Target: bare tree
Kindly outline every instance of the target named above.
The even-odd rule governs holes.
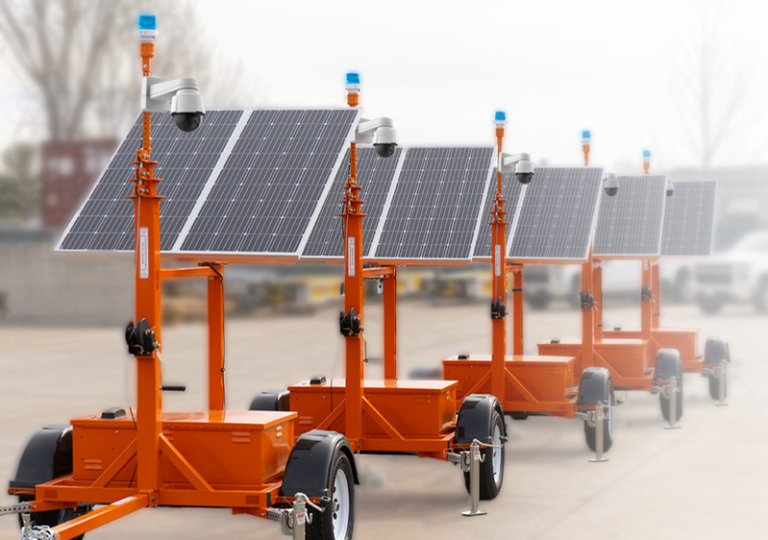
[[[728,152],[736,147],[743,153],[747,152],[745,143],[759,123],[752,103],[751,94],[757,70],[753,55],[738,49],[738,40],[724,34],[723,10],[717,5],[707,2],[698,16],[692,15],[698,29],[698,34],[693,41],[680,47],[680,55],[671,62],[676,125],[678,132],[677,138],[683,143],[677,147],[687,150],[701,169],[707,171],[727,157]]]
[[[232,77],[233,70],[230,62],[214,58],[212,48],[206,43],[194,2],[129,0],[2,0],[0,4],[0,38],[6,43],[13,62],[27,78],[42,106],[48,139],[58,141],[72,140],[87,136],[115,137],[121,135],[136,115],[140,77],[135,30],[136,17],[145,7],[158,15],[161,33],[158,39],[159,51],[154,67],[155,74],[166,78],[189,76],[196,77],[205,93],[229,97],[221,100],[230,102],[245,101],[247,89],[243,77]],[[252,89],[249,94],[259,96],[258,89]]]

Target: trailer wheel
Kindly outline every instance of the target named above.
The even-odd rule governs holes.
[[[577,399],[577,406],[596,406],[599,401],[605,406],[603,424],[603,452],[609,451],[613,443],[614,409],[615,402],[614,391],[611,376],[606,368],[591,367],[584,370],[579,383],[579,393]],[[597,452],[596,427],[590,427],[588,421],[584,420],[585,439],[590,451]]]
[[[611,448],[613,441],[613,433],[614,417],[613,410],[615,403],[612,385],[604,403],[608,403],[609,407],[604,409],[603,432],[603,452],[607,451]],[[596,436],[596,428],[589,426],[587,421],[584,421],[584,426],[586,442],[589,448],[592,452],[596,452],[597,447]]]
[[[80,506],[76,509],[68,508],[59,510],[55,510],[30,513],[32,526],[45,526],[54,527],[72,520],[92,510],[92,506]],[[18,499],[20,503],[34,501],[34,496],[24,495],[19,495]],[[73,540],[82,540],[86,534],[82,534],[73,538]],[[23,522],[20,514],[19,521],[20,527],[23,527]]]
[[[349,460],[344,451],[338,451],[334,461],[333,469],[330,478],[329,492],[331,501],[326,507],[324,512],[313,512],[313,522],[306,527],[307,540],[351,540],[354,522],[354,478]]]
[[[505,453],[505,447],[502,441],[504,430],[503,417],[495,410],[492,417],[490,439],[492,446],[500,448],[485,447],[481,450],[484,460],[480,464],[480,500],[491,500],[497,497],[501,490],[504,475]],[[465,486],[469,494],[470,489],[470,476],[468,472],[464,472]]]
[[[678,391],[673,398],[676,399],[676,422],[681,419],[683,412],[683,373],[682,362],[678,351],[674,349],[660,349],[657,353],[656,363],[653,379],[654,383],[661,382],[667,382],[673,377],[677,378]],[[663,418],[668,422],[670,421],[670,400],[661,393],[659,395],[661,409]]]
[[[713,375],[708,375],[709,387],[709,393],[712,399],[716,401],[720,399],[719,393],[720,387],[720,380]],[[727,370],[720,375],[725,378],[725,383],[724,394],[723,399],[727,398]]]

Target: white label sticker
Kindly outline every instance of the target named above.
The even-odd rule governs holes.
[[[355,238],[351,236],[348,240],[348,276],[355,276]]]
[[[474,449],[473,452],[473,459],[477,461],[479,461],[481,458],[480,450],[478,449]]]
[[[140,279],[148,279],[149,275],[149,266],[148,243],[148,228],[144,227],[140,227],[140,248],[139,252],[140,274]]]
[[[496,245],[495,248],[495,275],[500,277],[501,273],[501,245]]]
[[[297,514],[296,518],[299,525],[303,525],[305,523],[306,519],[306,513],[304,512]]]

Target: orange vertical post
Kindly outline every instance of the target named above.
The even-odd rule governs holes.
[[[653,315],[653,302],[652,297],[641,298],[641,339],[650,341]],[[643,259],[642,263],[643,267],[642,272],[642,278],[643,288],[648,290],[653,296],[655,293],[652,287],[652,269],[651,271],[652,261],[649,259]]]
[[[651,261],[652,285],[653,296],[652,299],[652,328],[660,328],[660,286],[659,263],[658,261]]]
[[[223,275],[223,267],[219,265],[210,265],[219,275],[209,276],[207,289],[208,297],[208,346],[209,350],[208,365],[208,406],[209,412],[219,412],[225,410],[224,379],[224,318]]]
[[[595,305],[594,310],[595,337],[595,341],[602,341],[603,333],[602,306],[602,266],[601,261],[593,261],[593,282],[592,284],[594,292],[593,293]]]
[[[387,380],[397,380],[396,331],[396,300],[397,296],[396,283],[396,271],[393,266],[392,273],[384,276],[383,281],[384,323],[384,378]]]
[[[497,191],[493,200],[492,221],[492,266],[493,270],[492,285],[493,302],[497,302],[506,307],[507,299],[506,270],[506,213],[504,209],[503,186],[501,167],[501,156],[506,119],[504,112],[496,112],[497,163]],[[503,404],[505,402],[506,338],[505,317],[501,316],[492,319],[491,393]]]
[[[523,333],[524,329],[523,320],[523,265],[514,265],[512,270],[513,276],[513,330],[512,335],[513,349],[512,353],[516,356],[523,356]]]
[[[362,262],[363,238],[363,224],[362,201],[360,197],[361,188],[357,184],[357,153],[356,142],[350,144],[350,174],[344,189],[344,208],[341,216],[344,221],[344,252],[345,256],[344,299],[344,312],[348,315],[353,308],[362,325],[364,320],[363,311],[363,266]],[[362,331],[356,335],[345,337],[346,373],[346,435],[355,450],[359,449],[362,436],[362,420],[364,373],[364,344]],[[348,104],[351,108],[359,104],[359,77],[355,74],[347,74]]]
[[[582,309],[582,345],[581,370],[594,365],[594,308]],[[592,267],[593,259],[591,248],[587,262],[583,263],[581,275],[582,279],[581,289],[582,294],[591,294],[594,289]]]
[[[132,196],[134,203],[136,270],[136,321],[145,318],[155,333],[157,342],[161,343],[160,226],[160,198],[157,194],[157,185],[161,180],[154,177],[154,166],[156,162],[151,161],[151,112],[144,112],[142,118],[142,148],[136,152],[134,187]],[[159,348],[149,356],[137,356],[137,468],[137,482],[140,491],[153,492],[159,488],[159,437],[162,427],[162,405]],[[151,74],[151,64],[154,53],[154,42],[141,42],[142,75],[148,78]]]

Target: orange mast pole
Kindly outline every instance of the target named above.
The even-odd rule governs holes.
[[[384,376],[385,380],[393,380],[397,379],[396,332],[396,304],[397,296],[396,273],[396,267],[392,267],[390,274],[383,276],[384,327]]]
[[[506,336],[504,311],[507,300],[506,273],[506,213],[504,209],[503,188],[503,176],[501,170],[501,155],[505,130],[506,117],[504,112],[498,111],[496,115],[497,163],[497,191],[493,200],[492,221],[492,265],[493,269],[492,288],[493,297],[491,302],[498,302],[500,311],[494,314],[492,309],[492,339],[491,392],[501,403],[505,403],[505,382]]]
[[[362,262],[363,238],[363,214],[361,209],[363,201],[359,198],[361,189],[357,184],[357,154],[356,143],[352,142],[350,146],[350,174],[345,185],[343,202],[344,206],[343,212],[345,245],[344,310],[348,316],[353,309],[359,319],[360,331],[353,335],[345,335],[346,371],[346,435],[353,449],[357,450],[361,447],[364,374],[364,343],[362,334],[363,314],[363,266]],[[348,106],[357,107],[359,103],[359,76],[351,73],[347,75]]]
[[[594,302],[593,324],[596,330],[593,334],[593,339],[597,341],[602,341],[602,272],[601,261],[592,260],[592,287]],[[585,129],[582,133],[582,148],[584,156],[584,163],[585,167],[589,165],[589,155],[591,148],[591,132]]]
[[[586,306],[582,305],[582,344],[581,371],[588,367],[592,367],[594,363],[594,306]],[[594,289],[593,276],[593,259],[591,247],[587,262],[583,263],[581,275],[582,279],[582,295],[590,295]]]
[[[142,147],[136,153],[134,186],[133,195],[134,204],[136,269],[136,320],[146,319],[155,334],[157,343],[161,343],[160,222],[160,198],[157,194],[158,183],[162,180],[154,177],[154,165],[158,163],[151,160],[151,112],[142,112]],[[137,461],[137,480],[139,490],[150,494],[150,505],[156,498],[151,494],[159,489],[159,438],[162,428],[162,403],[159,346],[148,356],[137,356]],[[140,50],[143,77],[151,76],[151,64],[154,53],[154,33],[147,37],[143,36]],[[145,21],[152,31],[155,27],[154,16]]]
[[[523,265],[512,265],[513,283],[513,315],[512,352],[514,356],[523,356]]]

